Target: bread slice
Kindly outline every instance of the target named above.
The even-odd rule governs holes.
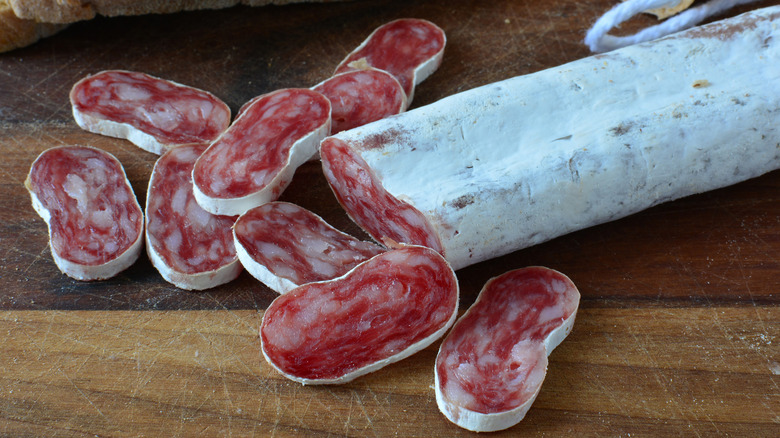
[[[309,2],[314,1],[334,1],[331,0],[167,0],[8,0],[18,17],[48,23],[70,23],[94,18],[96,15],[109,16],[138,15],[156,13],[169,13],[192,10],[225,8],[241,4],[252,6]]]
[[[4,52],[29,45],[37,41],[42,38],[49,36],[67,27],[67,24],[40,23],[30,19],[23,19],[18,17],[14,12],[8,0],[0,0],[0,52]]]

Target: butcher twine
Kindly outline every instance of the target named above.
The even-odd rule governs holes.
[[[682,0],[628,0],[617,5],[600,17],[587,33],[584,41],[591,51],[598,53],[609,51],[633,44],[654,39],[692,27],[709,17],[735,6],[752,2],[757,0],[712,0],[701,5],[686,10],[656,25],[644,29],[632,35],[624,36],[616,36],[608,34],[610,30],[637,14],[654,9],[667,7],[672,8],[678,5]]]

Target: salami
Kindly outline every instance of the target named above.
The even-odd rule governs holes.
[[[191,176],[195,161],[208,146],[207,144],[181,145],[164,153],[156,162],[150,179],[146,202],[146,248],[152,263],[165,280],[180,288],[190,290],[202,290],[226,283],[236,278],[241,273],[241,265],[238,260],[234,246],[231,228],[235,221],[235,217],[212,215],[201,208],[194,199]]]
[[[409,356],[429,345],[444,334],[456,318],[458,303],[458,284],[453,271],[444,259],[434,251],[420,246],[404,246],[378,255],[360,264],[343,276],[329,281],[306,284],[278,297],[265,311],[260,331],[262,351],[267,361],[286,377],[304,384],[332,384],[346,382]]]
[[[400,113],[406,109],[407,101],[405,93],[397,79],[387,72],[369,67],[361,70],[356,70],[338,74],[311,88],[323,94],[331,101],[332,109],[332,120],[331,133],[337,133],[341,131],[354,128],[376,120]]]
[[[414,87],[432,74],[441,64],[446,43],[446,36],[443,30],[429,21],[420,19],[399,19],[380,26],[337,66],[336,74],[369,66],[386,71],[396,77],[407,95],[407,102],[411,103],[414,93]]]
[[[314,213],[296,205],[284,202],[271,202],[245,212],[236,221],[233,231],[237,253],[242,264],[250,274],[278,293],[285,293],[303,284],[319,281],[330,280],[343,275],[360,263],[384,251],[383,247],[370,242],[362,241],[335,229]]]
[[[573,283],[561,273],[543,267],[531,267],[511,271],[488,281],[473,305],[457,322],[440,347],[435,366],[435,385],[436,399],[440,410],[449,420],[466,429],[481,432],[505,429],[521,421],[538,394],[546,374],[548,354],[570,333],[581,296]]]
[[[239,116],[225,133],[211,145],[198,159],[193,170],[193,184],[196,201],[208,212],[219,215],[239,215],[252,208],[277,199],[290,182],[296,169],[317,153],[319,142],[329,133],[331,106],[326,96],[308,89],[283,89],[254,98],[251,104],[242,109]]]
[[[780,7],[771,7],[646,43],[579,60],[559,67],[521,76],[453,95],[427,106],[328,137],[320,146],[325,174],[338,199],[355,222],[380,242],[384,236],[396,241],[429,246],[440,251],[455,269],[521,249],[579,229],[617,219],[666,201],[740,182],[780,167],[779,94],[765,92],[766,84],[780,82]]]
[[[227,129],[230,122],[230,109],[226,104],[210,93],[138,72],[111,70],[86,77],[75,84],[69,94],[75,121],[80,127],[91,132],[126,139],[143,149],[159,155],[171,147],[182,144],[211,142]]]
[[[62,146],[49,149],[40,154],[31,167],[25,185],[31,196],[33,207],[48,225],[51,253],[56,264],[63,273],[77,280],[97,280],[110,278],[132,265],[137,259],[143,245],[143,214],[121,164],[113,155],[98,149],[82,146]]]

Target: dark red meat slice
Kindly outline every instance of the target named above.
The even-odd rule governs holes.
[[[284,293],[300,285],[317,281],[330,280],[343,275],[360,263],[384,251],[383,247],[370,242],[365,242],[341,232],[335,229],[314,213],[296,205],[284,202],[272,202],[252,209],[240,216],[233,227],[233,231],[240,260],[250,274],[277,292]]]
[[[181,288],[201,290],[225,283],[237,277],[241,270],[234,247],[231,227],[235,221],[235,217],[212,215],[201,208],[193,198],[191,174],[195,161],[206,148],[207,144],[182,145],[168,151],[157,160],[150,180],[146,203],[146,228],[147,250],[154,265],[166,280]]]
[[[307,284],[282,295],[273,302],[265,312],[260,332],[263,352],[268,362],[288,378],[304,383],[338,383],[345,382],[399,360],[423,348],[442,336],[456,316],[458,303],[458,286],[453,270],[439,254],[427,248],[415,246],[406,246],[380,254],[359,265],[343,277],[330,281]]]

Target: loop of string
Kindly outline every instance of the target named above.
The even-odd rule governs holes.
[[[600,17],[587,33],[584,41],[591,51],[597,53],[605,52],[633,44],[651,40],[692,27],[709,17],[735,6],[752,2],[757,0],[713,0],[698,6],[691,8],[671,17],[659,24],[644,29],[632,35],[626,36],[616,36],[608,34],[611,29],[640,13],[653,9],[667,7],[673,7],[679,4],[681,0],[628,0],[617,5]]]

